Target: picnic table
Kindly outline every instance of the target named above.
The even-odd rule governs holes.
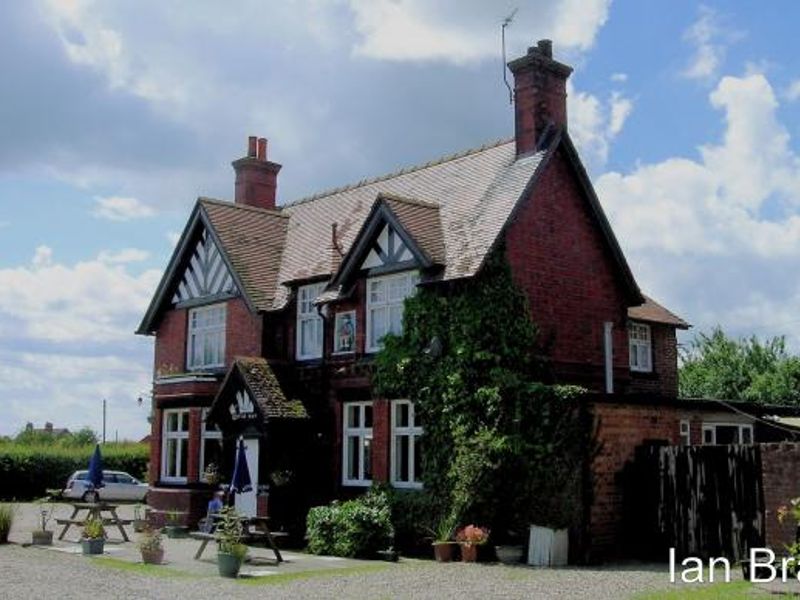
[[[242,516],[241,519],[245,532],[243,538],[242,543],[246,545],[261,545],[272,550],[278,563],[283,562],[283,558],[275,542],[275,537],[285,537],[289,534],[282,532],[271,532],[268,525],[269,517],[252,517]],[[190,537],[202,541],[194,557],[195,560],[199,560],[209,542],[218,539],[214,532],[204,532],[199,531],[190,533]],[[210,516],[216,521],[221,519],[220,515],[214,514]]]
[[[90,517],[103,520],[104,526],[110,525],[118,528],[124,541],[128,542],[130,540],[124,528],[125,525],[130,525],[132,520],[121,519],[116,512],[119,505],[102,502],[92,503],[80,502],[70,503],[73,509],[72,513],[68,519],[56,519],[57,524],[64,526],[58,537],[59,540],[63,540],[70,527],[75,526],[83,526]],[[82,517],[79,513],[85,513]]]

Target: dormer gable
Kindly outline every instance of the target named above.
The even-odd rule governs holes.
[[[185,266],[181,277],[171,301],[174,306],[233,297],[238,295],[239,291],[234,281],[232,273],[208,229],[203,228],[195,245],[191,257]]]
[[[438,205],[407,198],[383,194],[379,194],[355,239],[332,280],[329,289],[335,289],[348,285],[360,274],[371,276],[412,269],[431,270],[442,265],[444,260],[444,249]]]

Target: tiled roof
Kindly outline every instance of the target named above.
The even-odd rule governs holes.
[[[691,327],[691,325],[664,307],[648,296],[644,295],[645,303],[639,306],[631,307],[628,310],[628,317],[634,320],[672,325],[678,328],[687,329]]]
[[[238,205],[201,197],[199,201],[219,239],[224,251],[241,283],[247,296],[257,310],[266,310],[272,307],[277,287],[278,270],[284,248],[287,228],[289,218],[280,212],[243,205]]]
[[[285,395],[273,371],[265,359],[258,357],[236,357],[234,361],[234,368],[238,368],[239,373],[252,394],[254,400],[258,405],[265,420],[276,418],[309,418],[303,403],[298,400],[288,400]]]
[[[423,248],[443,257],[443,280],[474,275],[497,237],[517,202],[542,161],[545,151],[516,159],[514,140],[489,145],[437,161],[284,205],[280,211],[290,217],[278,280],[279,284],[332,274],[329,244],[331,225],[337,223],[337,238],[344,252],[348,251],[378,195],[407,199],[401,209],[402,200],[397,200],[392,209],[400,211],[410,226],[423,232],[425,240],[417,240]],[[280,284],[275,294],[274,308],[281,308],[288,299],[288,288]],[[442,239],[438,243],[432,238],[434,215],[431,205],[439,206],[438,214]],[[417,201],[417,208],[411,208],[412,201]]]
[[[440,216],[440,205],[392,195],[382,194],[381,198],[395,215],[401,224],[431,261],[436,264],[445,264],[445,249]]]

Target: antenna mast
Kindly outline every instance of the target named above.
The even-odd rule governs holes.
[[[509,103],[513,105],[513,91],[511,86],[508,81],[507,76],[506,44],[505,39],[505,33],[506,27],[510,26],[519,8],[515,8],[503,21],[501,27],[502,56],[503,80],[509,92]]]

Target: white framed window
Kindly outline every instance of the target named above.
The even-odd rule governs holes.
[[[322,357],[323,341],[323,320],[313,302],[323,291],[325,283],[319,283],[298,287],[297,310],[296,359],[301,360],[313,359]]]
[[[212,425],[206,421],[208,412],[208,409],[203,409],[202,414],[202,420],[199,467],[198,479],[206,482],[205,473],[209,465],[214,465],[218,472],[221,467],[222,459],[222,433],[218,427]]]
[[[391,404],[391,425],[392,429],[391,442],[391,484],[399,488],[422,488],[421,473],[421,438],[423,430],[417,418],[414,405],[410,400],[394,400]]]
[[[727,445],[752,444],[754,440],[752,424],[746,423],[704,423],[702,428],[704,445]]]
[[[679,424],[680,444],[682,446],[691,446],[691,434],[690,421],[686,419],[682,419]]]
[[[344,485],[359,486],[369,486],[372,482],[372,428],[373,408],[371,402],[348,402],[343,405],[343,456],[342,479]]]
[[[163,410],[162,454],[161,479],[166,482],[185,483],[187,478],[189,425],[189,409],[180,410]]]
[[[187,365],[189,370],[195,370],[205,368],[223,367],[225,360],[226,303],[217,304],[190,309],[189,316],[187,343]]]
[[[652,372],[652,353],[651,330],[649,325],[633,322],[628,325],[629,338],[630,368],[632,371],[643,372]]]
[[[416,287],[420,277],[416,271],[411,271],[386,276],[369,278],[367,282],[366,324],[366,352],[375,352],[381,349],[381,339],[388,333],[398,334],[402,333],[404,300],[415,293]]]

